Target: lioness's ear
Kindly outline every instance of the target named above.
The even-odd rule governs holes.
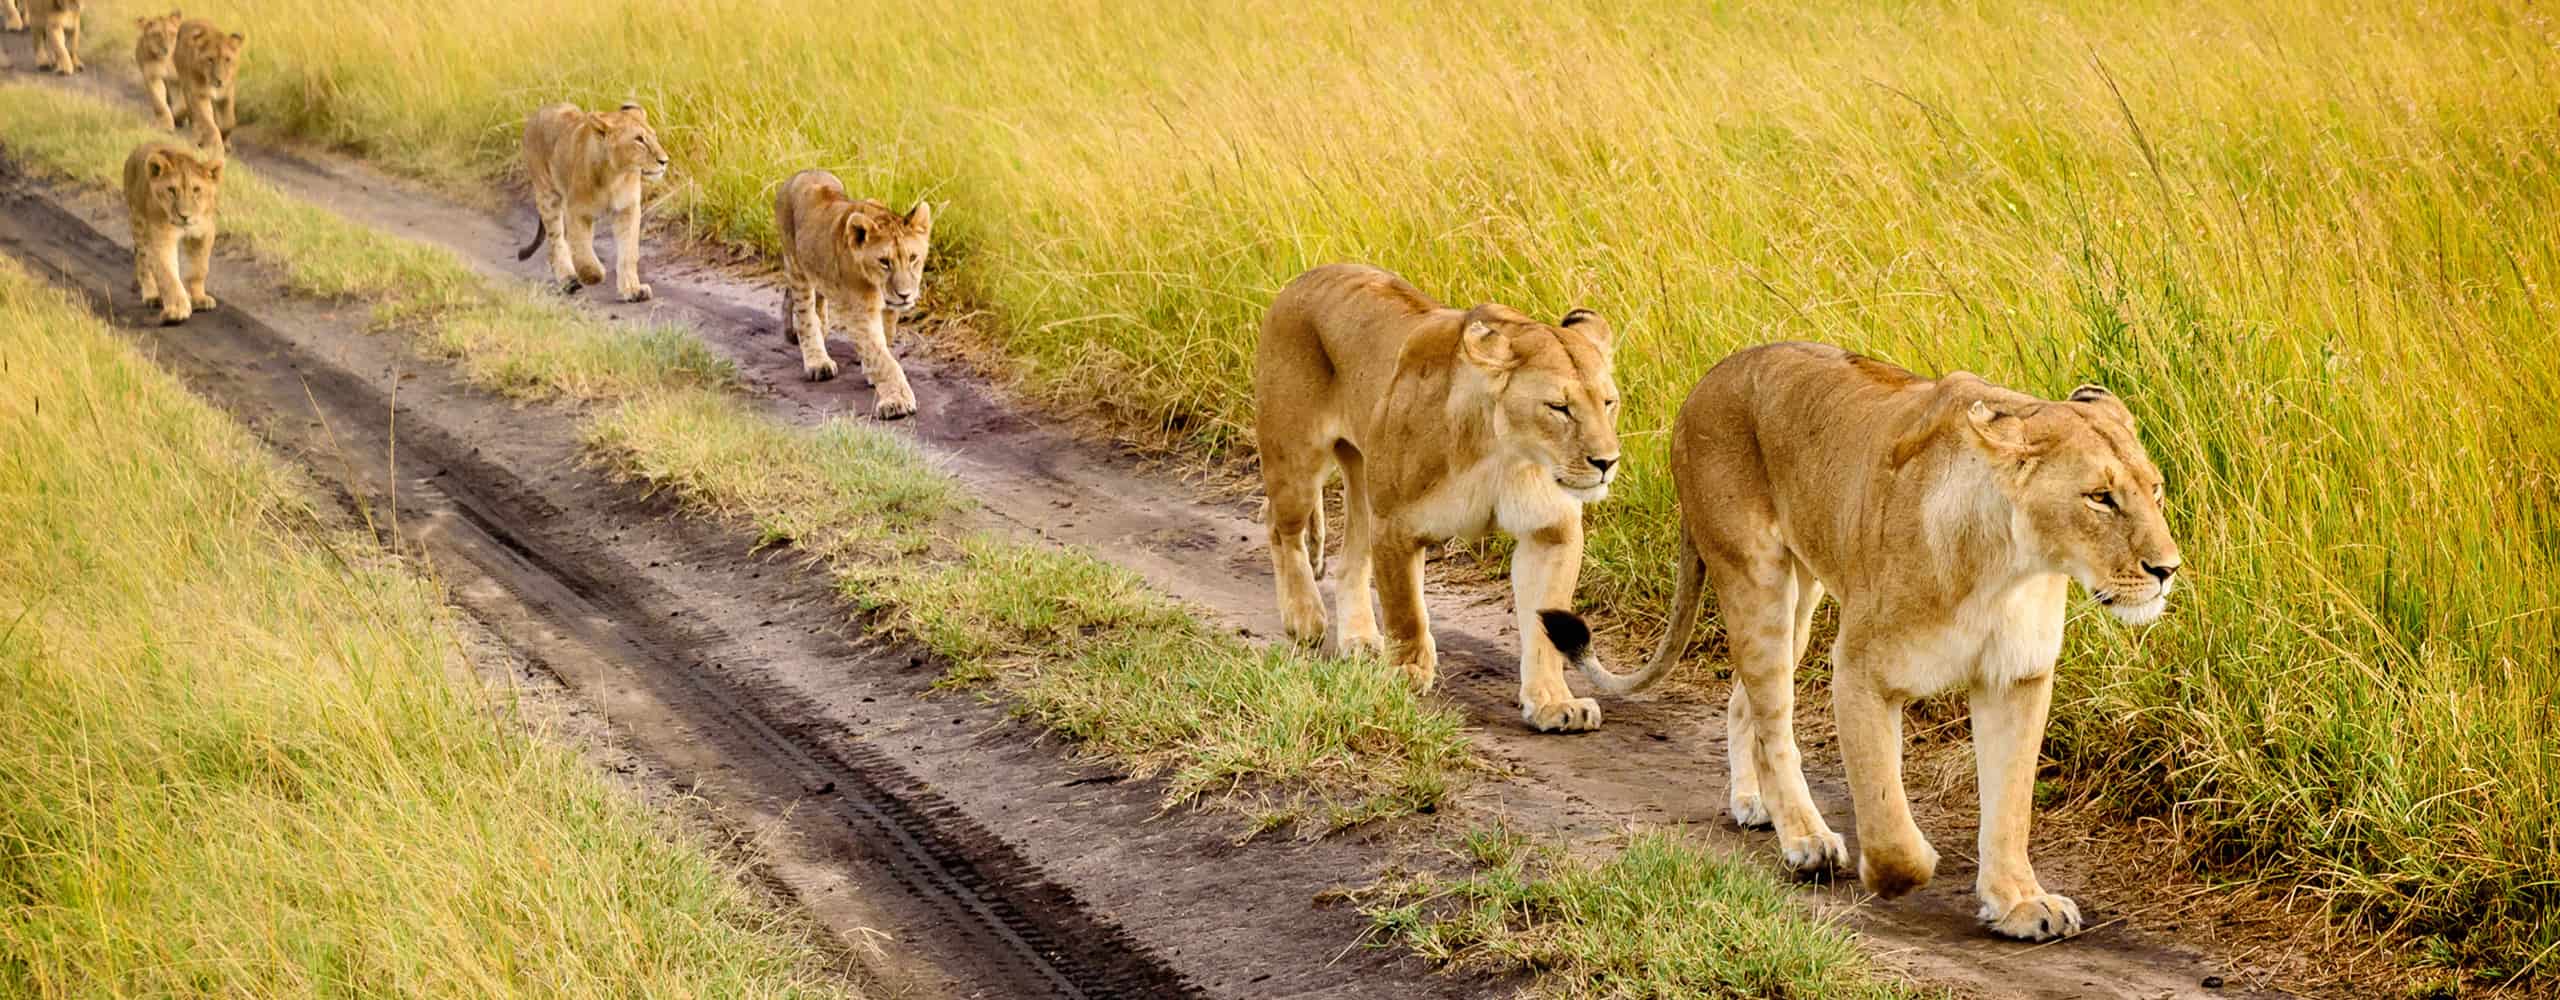
[[[164,176],[170,169],[172,163],[167,152],[154,152],[146,161],[148,178],[157,179]]]
[[[209,150],[205,159],[205,167],[208,178],[216,183],[220,182],[226,161],[224,153],[219,149]]]
[[[906,215],[905,220],[909,226],[922,230],[929,230],[932,224],[931,211],[928,201],[920,199],[910,210]]]
[[[1470,363],[1491,374],[1507,373],[1518,364],[1518,357],[1505,334],[1481,321],[1469,320],[1462,331],[1460,353]]]
[[[587,116],[587,128],[599,135],[609,135],[612,127],[599,115],[590,112]]]
[[[1986,401],[1976,400],[1968,407],[1966,415],[1968,426],[1980,442],[1996,454],[2006,457],[2020,456],[2029,450],[2024,430],[2024,417],[2033,411],[2012,412],[1993,406]]]
[[[637,101],[626,101],[620,105],[619,110],[630,115],[635,119],[645,124],[647,120],[646,110]]]
[[[2093,384],[2083,384],[2075,389],[2068,398],[2071,402],[2093,404],[2115,416],[2129,429],[2134,426],[2134,419],[2129,409],[2119,398],[2103,387]]]
[[[1559,322],[1560,327],[1581,332],[1605,352],[1614,347],[1614,331],[1607,321],[1596,312],[1586,308],[1575,308],[1564,315]]]

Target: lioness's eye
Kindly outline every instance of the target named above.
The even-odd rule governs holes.
[[[2111,491],[2097,491],[2084,494],[2084,499],[2094,508],[2105,510],[2114,510],[2117,506],[2117,502]]]
[[[1558,415],[1570,418],[1571,414],[1570,408],[1567,404],[1557,403],[1549,403],[1547,408]]]

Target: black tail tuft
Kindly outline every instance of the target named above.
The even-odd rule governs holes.
[[[547,233],[546,228],[537,214],[535,230],[532,241],[518,252],[516,256],[519,261],[527,260],[544,244]]]
[[[1570,611],[1558,609],[1544,609],[1538,613],[1550,643],[1569,660],[1578,662],[1589,655],[1591,635],[1588,625],[1581,617]]]
[[[1599,315],[1596,311],[1586,308],[1575,308],[1564,315],[1558,325],[1568,328],[1589,320],[1599,319]]]

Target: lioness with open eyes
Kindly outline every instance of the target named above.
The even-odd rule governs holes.
[[[1677,661],[1696,622],[1705,583],[1714,583],[1736,678],[1727,711],[1732,815],[1743,826],[1775,825],[1787,865],[1807,872],[1847,863],[1845,846],[1812,802],[1792,732],[1793,672],[1809,641],[1813,611],[1827,591],[1841,602],[1831,681],[1837,726],[1852,794],[1864,885],[1889,898],[1927,884],[1939,857],[1912,821],[1901,776],[1902,710],[1912,700],[1959,687],[1968,693],[1979,769],[1979,915],[1997,934],[2033,940],[2080,931],[2077,904],[2042,888],[2027,856],[2033,785],[2072,579],[2123,622],[2143,625],[2162,614],[2182,560],[2162,515],[2163,477],[2138,441],[2131,411],[2105,388],[2083,385],[2062,402],[2037,399],[1960,372],[1934,380],[1829,346],[1789,342],[1740,351],[1704,375],[1680,410],[1669,444],[1682,538],[1679,579],[1668,630],[1643,672],[1616,676],[1588,658],[1588,630],[1567,611],[1542,614],[1550,637],[1603,689],[1619,693],[1649,686]]]
[[[1285,631],[1303,643],[1321,642],[1327,627],[1314,569],[1323,550],[1322,486],[1331,467],[1343,472],[1346,529],[1336,603],[1336,635],[1344,650],[1383,652],[1419,687],[1434,682],[1437,658],[1422,594],[1424,552],[1431,544],[1501,530],[1517,539],[1511,575],[1521,630],[1520,711],[1531,729],[1553,732],[1591,730],[1602,720],[1596,701],[1575,697],[1564,682],[1564,659],[1536,634],[1537,610],[1571,603],[1583,552],[1582,507],[1603,500],[1618,469],[1618,395],[1611,376],[1614,335],[1591,309],[1572,309],[1551,326],[1500,304],[1448,309],[1386,270],[1346,264],[1312,269],[1279,292],[1262,326],[1255,371],[1256,433],[1269,509],[1269,544]],[[1370,603],[1373,568],[1387,626],[1383,641]]]

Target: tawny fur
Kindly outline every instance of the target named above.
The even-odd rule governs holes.
[[[1570,605],[1583,547],[1582,507],[1605,497],[1620,451],[1615,429],[1618,397],[1611,375],[1612,332],[1596,314],[1578,309],[1551,326],[1502,305],[1447,309],[1395,275],[1369,266],[1333,265],[1310,270],[1279,292],[1262,326],[1255,369],[1256,431],[1268,508],[1269,546],[1285,628],[1299,642],[1320,643],[1327,626],[1316,583],[1323,545],[1322,487],[1331,468],[1342,470],[1346,517],[1333,632],[1340,650],[1382,652],[1418,686],[1434,682],[1437,658],[1422,591],[1423,558],[1429,545],[1499,530],[1518,539],[1510,574],[1521,627],[1520,700],[1524,720],[1537,731],[1587,731],[1601,723],[1596,701],[1574,697],[1563,680],[1563,658],[1535,631],[1537,610]],[[1373,576],[1387,628],[1383,638],[1371,606]]]
[[[237,126],[236,103],[236,79],[246,39],[241,33],[228,33],[204,19],[187,19],[180,25],[172,58],[180,97],[179,106],[172,111],[189,119],[200,144],[210,148],[222,148]]]
[[[147,304],[159,307],[163,325],[183,323],[195,312],[215,309],[219,303],[206,290],[219,207],[223,160],[174,142],[157,140],[135,148],[124,165],[124,192],[131,224],[136,287]]]
[[[1714,586],[1736,679],[1727,707],[1732,815],[1743,825],[1774,824],[1788,865],[1808,872],[1847,862],[1843,840],[1826,825],[1808,792],[1792,730],[1793,671],[1809,642],[1813,610],[1827,592],[1841,602],[1831,673],[1835,717],[1852,792],[1864,885],[1889,898],[1927,884],[1938,857],[1912,821],[1901,775],[1903,708],[1914,699],[1957,688],[1969,693],[1980,786],[1978,893],[1982,919],[2001,935],[2035,940],[2077,933],[2082,923],[2075,902],[2043,889],[2027,857],[2034,777],[2073,578],[2124,621],[2144,624],[2162,612],[2181,558],[2162,515],[2162,476],[2139,443],[2129,409],[2105,389],[2085,385],[2064,402],[2040,400],[1959,372],[1934,381],[1830,346],[1789,342],[1743,351],[1714,366],[1682,405],[1669,442],[1682,536],[1680,576],[1669,629],[1643,672],[1621,677],[1584,658],[1584,670],[1607,691],[1636,690],[1663,676],[1686,646],[1707,582]]]
[[[137,35],[134,57],[141,84],[152,105],[155,123],[162,129],[174,129],[176,125],[170,90],[178,78],[175,56],[179,29],[184,20],[182,12],[173,11],[166,15],[136,18]]]
[[[83,0],[25,0],[24,17],[36,68],[67,76],[85,69],[81,54]]]
[[[810,169],[791,176],[776,193],[775,208],[786,285],[783,306],[784,334],[802,350],[805,378],[816,382],[834,378],[838,369],[824,343],[834,308],[848,311],[851,334],[866,378],[876,390],[875,414],[882,419],[896,419],[916,412],[916,398],[890,345],[900,315],[913,309],[920,299],[922,274],[930,248],[931,209],[921,200],[902,216],[878,201],[852,199],[835,174]]]
[[[13,32],[25,30],[27,26],[18,0],[0,0],[0,28]],[[0,66],[8,66],[8,61],[4,53],[0,53]]]
[[[644,182],[663,179],[670,161],[643,109],[633,102],[609,112],[588,112],[566,102],[540,108],[526,121],[523,154],[539,224],[531,242],[517,256],[527,260],[549,240],[552,275],[567,294],[604,281],[604,271],[593,248],[595,220],[609,210],[615,214],[617,292],[622,301],[635,302],[651,299],[654,290],[640,281],[638,266]]]

